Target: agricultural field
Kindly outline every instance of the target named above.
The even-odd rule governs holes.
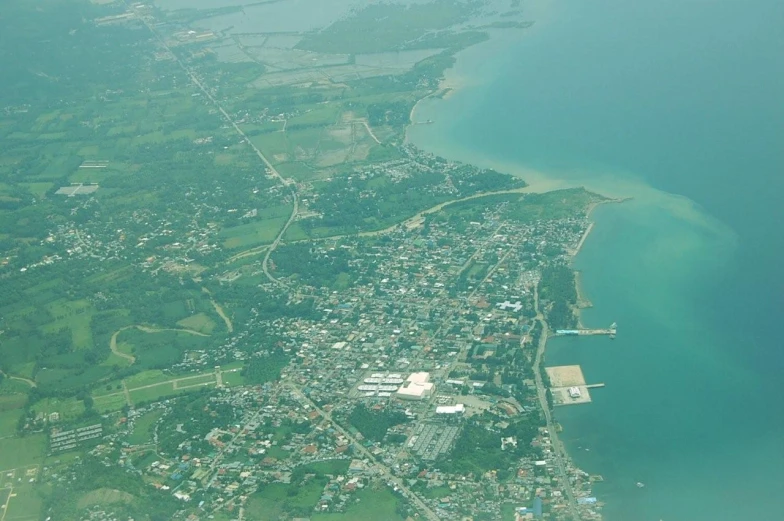
[[[344,475],[348,470],[351,462],[347,459],[334,459],[332,460],[326,460],[298,467],[299,471],[307,473],[313,473],[325,475]]]
[[[193,391],[197,387],[179,389],[172,383],[165,383],[151,387],[132,390],[129,393],[132,403],[136,404],[153,402],[179,395],[185,392]],[[213,381],[204,385],[214,385],[214,378]]]
[[[17,431],[17,426],[21,417],[23,416],[24,412],[20,407],[9,410],[4,410],[0,412],[0,439],[15,435]]]
[[[376,521],[403,521],[405,518],[398,514],[396,510],[399,500],[390,489],[383,488],[376,490],[363,490],[357,493],[355,502],[351,503],[345,513],[316,513],[311,516],[312,521],[365,521],[369,519]]]
[[[12,493],[13,495],[8,502],[8,506],[3,521],[35,521],[39,519],[39,513],[43,505],[43,499],[39,490],[33,485],[29,483],[29,478],[25,475],[21,483],[17,482],[17,486],[14,487]]]
[[[144,444],[150,442],[152,439],[154,425],[163,414],[163,410],[153,410],[135,419],[134,428],[127,440],[132,445]]]
[[[47,445],[46,435],[40,434],[33,434],[22,438],[7,438],[2,440],[2,450],[0,450],[0,469],[15,469],[21,467],[33,466],[42,463]]]
[[[313,509],[322,493],[323,488],[327,481],[322,478],[316,478],[301,486],[274,483],[266,485],[258,492],[249,498],[246,511],[249,518],[261,521],[267,520],[272,521],[280,518],[284,513],[289,512],[307,514]]]
[[[85,508],[96,505],[109,505],[117,503],[129,503],[135,499],[133,495],[115,489],[105,488],[101,488],[86,493],[80,497],[77,504],[78,508]]]
[[[223,246],[228,250],[241,249],[245,249],[262,244],[272,243],[288,219],[289,215],[268,218],[258,222],[253,222],[225,229],[221,234],[223,241]]]
[[[124,394],[115,394],[109,395],[94,397],[94,409],[100,413],[116,412],[122,409],[127,403]]]
[[[73,397],[64,398],[54,397],[48,397],[36,402],[32,407],[33,411],[47,416],[53,413],[58,413],[63,421],[67,421],[76,420],[84,414],[85,410],[84,402]]]
[[[204,313],[199,313],[177,321],[177,325],[183,328],[195,331],[209,335],[216,328],[216,323],[208,316]]]
[[[229,387],[240,386],[246,384],[245,379],[242,375],[239,370],[237,370],[230,372],[224,371],[222,377],[223,384]]]

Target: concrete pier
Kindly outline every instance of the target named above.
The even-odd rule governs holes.
[[[616,329],[578,329],[578,336],[597,335],[612,335],[616,333]]]
[[[609,328],[597,329],[582,328],[578,329],[563,329],[555,330],[555,336],[581,336],[602,335],[606,335],[615,338],[617,331],[617,324],[613,323]]]

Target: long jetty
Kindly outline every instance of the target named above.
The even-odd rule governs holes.
[[[581,336],[602,335],[606,335],[615,338],[617,331],[617,324],[613,323],[609,328],[601,329],[577,328],[579,329],[560,329],[555,331],[555,336]]]
[[[578,336],[599,335],[610,335],[615,333],[617,331],[614,329],[578,329]]]

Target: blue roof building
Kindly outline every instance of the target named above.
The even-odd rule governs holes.
[[[533,511],[535,518],[542,518],[543,514],[543,504],[542,499],[538,496],[534,498],[533,505]]]

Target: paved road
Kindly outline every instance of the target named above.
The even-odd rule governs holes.
[[[541,364],[545,349],[549,330],[548,325],[539,309],[538,287],[535,286],[534,295],[536,318],[542,329],[533,366],[538,397],[545,416],[547,428],[550,436],[556,463],[556,468],[561,486],[566,495],[567,503],[573,521],[580,521],[577,505],[566,470],[566,457],[565,450],[558,437],[546,396],[546,389],[541,374]]]
[[[294,188],[291,188],[294,203],[292,212],[288,220],[266,252],[262,264],[262,268],[265,275],[270,281],[285,288],[286,284],[272,276],[269,271],[268,266],[270,256],[277,247],[291,224],[296,218],[298,211],[298,199],[297,194]]]
[[[393,475],[389,467],[378,461],[374,455],[365,447],[361,444],[345,429],[332,419],[330,414],[320,408],[311,400],[297,387],[293,384],[287,382],[285,385],[304,401],[320,414],[324,419],[329,421],[334,427],[338,431],[353,443],[356,449],[376,464],[376,468],[388,482],[394,484],[408,500],[412,502],[430,521],[440,521],[441,518],[419,497],[404,484],[403,480]]]
[[[268,159],[248,137],[236,122],[203,84],[193,71],[176,55],[166,43],[162,36],[142,17],[142,21],[146,27],[175,60],[178,64],[205,96],[255,153],[265,166],[268,173],[277,179],[279,183],[288,188],[293,198],[292,212],[289,218],[267,251],[262,264],[264,274],[270,281],[285,288],[285,284],[271,275],[268,268],[269,257],[277,247],[286,231],[297,216],[299,199],[295,184],[287,180],[279,173]],[[130,8],[128,2],[124,0],[125,5]]]

